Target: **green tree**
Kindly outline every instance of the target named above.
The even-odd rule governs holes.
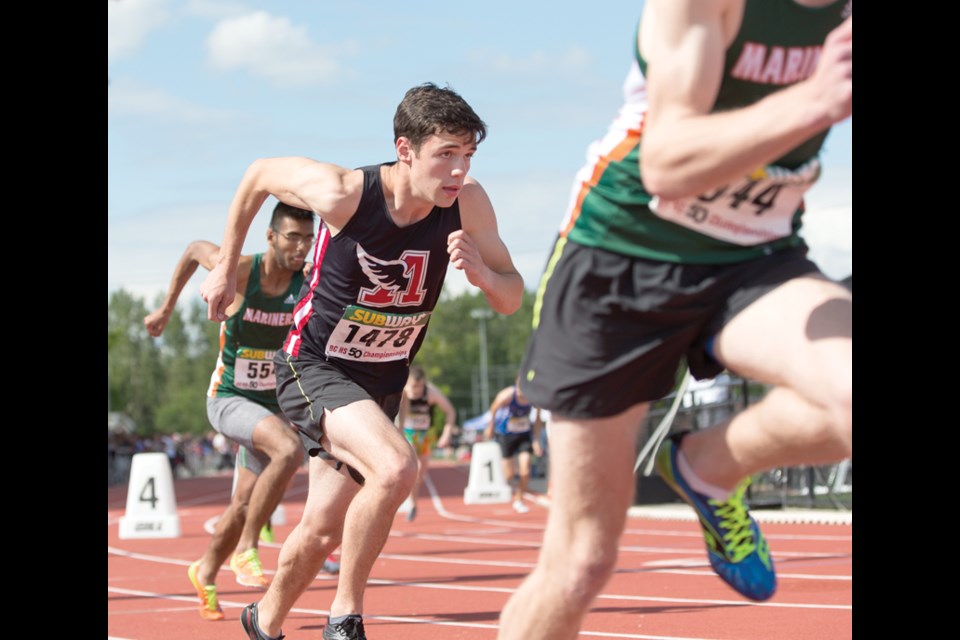
[[[459,423],[487,409],[480,406],[479,380],[480,344],[479,320],[471,317],[472,310],[489,308],[482,292],[463,292],[458,296],[444,294],[432,315],[427,336],[415,362],[425,368],[428,378],[446,394],[457,409]],[[522,359],[531,328],[532,311],[535,295],[525,290],[520,309],[512,315],[493,314],[486,322],[490,400],[500,388],[513,382]]]
[[[141,433],[151,433],[155,426],[155,412],[163,388],[164,378],[159,350],[143,326],[143,319],[147,312],[142,300],[122,289],[111,294],[108,305],[108,404],[110,410],[124,412],[133,419]]]
[[[165,433],[179,432],[184,433],[202,434],[211,429],[206,413],[206,393],[211,373],[216,364],[219,324],[206,320],[206,307],[194,300],[184,312],[178,308],[172,315],[162,337],[161,349],[165,383],[161,399],[163,404],[156,410],[156,430]],[[159,298],[154,308],[161,303]]]

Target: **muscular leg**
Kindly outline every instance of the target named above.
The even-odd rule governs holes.
[[[365,482],[349,505],[345,514],[341,550],[341,567],[336,596],[330,606],[330,617],[363,613],[363,598],[368,577],[376,560],[386,541],[396,513],[401,503],[408,497],[417,473],[417,459],[413,450],[394,424],[373,401],[363,400],[325,413],[325,433],[322,445],[336,458],[353,467],[364,476]]]
[[[607,582],[615,566],[618,546],[634,491],[633,465],[636,452],[636,437],[647,408],[645,404],[636,406],[612,418],[573,422],[554,413],[551,426],[551,456],[561,473],[554,474],[552,485],[553,499],[541,550],[536,567],[507,602],[500,619],[498,640],[570,640],[577,637],[583,617],[594,598]]]
[[[278,416],[271,416],[262,420],[255,425],[253,435],[253,444],[256,449],[267,454],[271,459],[261,473],[250,494],[246,520],[236,547],[238,553],[258,546],[260,531],[278,505],[303,458],[303,449],[298,436],[285,420]]]
[[[509,486],[513,487],[514,499],[519,499],[517,496],[517,488],[513,483],[513,479],[516,474],[516,468],[514,458],[514,456],[502,457],[502,467],[505,480]]]
[[[215,584],[215,578],[220,568],[234,550],[236,546],[247,519],[248,505],[251,493],[257,480],[257,475],[245,468],[240,467],[237,472],[237,481],[231,502],[216,523],[212,538],[197,568],[197,579],[199,584],[204,585]]]
[[[775,386],[763,399],[726,422],[689,434],[682,443],[682,452],[699,478],[718,487],[731,490],[743,477],[775,467],[836,462],[852,455],[852,296],[845,287],[823,278],[803,277],[786,283],[756,301],[735,317],[719,334],[715,344],[718,357],[732,372]]]
[[[422,486],[423,479],[428,467],[431,453],[422,454],[418,459],[418,469],[416,479],[409,495],[411,501],[415,502],[419,494],[420,487]]]
[[[261,630],[274,637],[280,633],[283,621],[296,601],[314,580],[325,559],[342,542],[344,514],[360,487],[347,473],[346,467],[336,472],[334,463],[318,458],[309,458],[309,485],[308,494],[301,520],[285,540],[280,552],[277,571],[272,582],[263,598],[258,605],[258,620]]]
[[[516,499],[521,499],[527,490],[531,473],[531,453],[526,451],[522,451],[517,454],[519,479]]]

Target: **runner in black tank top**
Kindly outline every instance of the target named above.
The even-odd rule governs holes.
[[[434,385],[428,381],[423,367],[416,365],[411,367],[401,400],[398,423],[406,439],[410,443],[418,457],[418,474],[409,496],[399,510],[406,513],[406,521],[413,521],[417,515],[417,497],[435,445],[440,449],[446,448],[450,442],[456,422],[456,411],[448,398]],[[434,407],[440,408],[444,416],[444,428],[438,439],[432,425]]]
[[[232,298],[232,279],[247,228],[267,195],[316,212],[322,220],[314,253],[315,265],[294,314],[294,326],[277,361],[277,397],[285,415],[295,424],[310,455],[309,494],[297,536],[288,538],[280,555],[285,558],[265,599],[244,609],[240,619],[250,639],[277,637],[286,614],[315,575],[324,557],[342,541],[341,572],[354,578],[338,582],[323,640],[359,640],[365,638],[362,616],[364,583],[389,533],[397,509],[410,492],[417,475],[417,457],[393,422],[410,366],[422,342],[448,266],[463,271],[469,283],[482,291],[494,312],[513,313],[520,305],[524,285],[498,232],[495,211],[481,185],[467,176],[473,155],[486,134],[485,124],[456,92],[427,83],[407,91],[394,116],[395,161],[353,170],[301,157],[260,159],[249,165],[229,211],[221,261],[201,287],[210,319],[220,320]]]

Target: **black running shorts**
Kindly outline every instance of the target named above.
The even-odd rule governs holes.
[[[725,369],[708,353],[707,342],[741,310],[779,285],[798,276],[820,273],[816,265],[805,257],[806,247],[784,250],[749,262],[727,265],[689,265],[646,260],[579,245],[561,238],[556,245],[534,307],[534,327],[520,371],[520,386],[530,403],[559,415],[574,418],[601,418],[615,415],[638,403],[657,400],[667,395],[675,385],[678,369],[685,356],[692,375],[698,379],[713,377]]]
[[[394,420],[399,410],[402,390],[385,396],[373,397],[333,362],[322,359],[311,359],[293,358],[282,350],[278,350],[275,359],[277,386],[276,391],[279,404],[284,414],[297,429],[304,447],[308,455],[336,461],[319,443],[323,433],[323,423],[324,409],[334,410],[360,400],[372,400],[377,403],[390,420]],[[358,483],[363,484],[363,477],[355,470],[348,466],[351,475]]]
[[[532,432],[528,431],[523,433],[515,433],[495,434],[495,440],[500,446],[503,459],[509,459],[520,453],[532,453],[533,449],[532,444]]]

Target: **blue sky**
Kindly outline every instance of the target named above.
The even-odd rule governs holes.
[[[573,176],[583,162],[588,143],[602,135],[621,103],[621,86],[630,61],[633,32],[643,2],[621,0],[559,7],[556,3],[491,0],[469,5],[411,0],[238,2],[213,0],[108,0],[108,293],[122,287],[152,302],[167,286],[176,262],[191,239],[221,241],[229,202],[246,166],[259,157],[302,155],[351,167],[394,159],[391,118],[406,89],[425,81],[451,85],[489,125],[489,137],[480,146],[470,173],[487,189],[497,212],[501,234],[529,288],[534,288],[565,206]],[[836,127],[825,142],[823,176],[809,193],[806,236],[814,258],[831,278],[852,274],[852,119]],[[253,223],[244,248],[245,254],[263,250],[272,197]],[[194,298],[206,272],[201,267],[184,290],[181,300]],[[451,268],[446,285],[455,292],[465,288],[463,276]]]

